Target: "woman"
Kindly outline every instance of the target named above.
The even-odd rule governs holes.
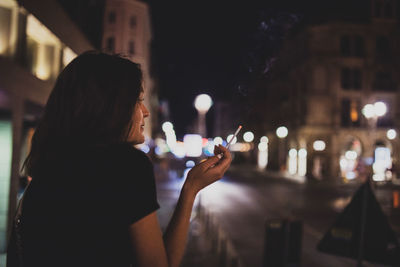
[[[155,214],[158,208],[152,164],[146,155],[132,146],[144,142],[144,130],[145,120],[150,114],[143,102],[145,92],[142,86],[142,74],[138,65],[118,56],[88,51],[74,59],[61,73],[49,98],[42,119],[33,135],[31,151],[25,163],[25,170],[32,180],[24,195],[21,222],[22,262],[24,266],[156,266],[179,266],[185,247],[191,212],[196,195],[203,188],[221,178],[231,163],[230,153],[223,146],[215,147],[216,155],[194,167],[189,173],[183,187],[174,213],[163,237]]]

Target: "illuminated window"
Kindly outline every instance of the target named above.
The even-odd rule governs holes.
[[[341,108],[341,126],[346,127],[358,127],[360,126],[360,122],[361,106],[359,101],[352,99],[344,98],[342,99]]]
[[[6,237],[7,219],[9,196],[11,173],[12,151],[12,122],[9,120],[0,119],[0,171],[0,196],[2,209],[1,207],[0,212],[0,235]],[[6,245],[6,238],[0,238],[0,246],[5,247]]]
[[[11,29],[12,17],[12,13],[11,9],[2,7],[0,5],[0,54],[6,54],[6,53],[9,48],[9,40],[11,37]]]
[[[62,45],[60,40],[44,25],[36,18],[30,14],[27,18],[27,28],[26,26],[27,44],[26,50],[27,56],[27,66],[35,76],[43,80],[54,79],[59,72],[59,70],[61,63],[61,57]]]
[[[137,16],[131,16],[129,22],[130,28],[133,29],[135,28],[137,24],[136,17]]]
[[[65,47],[63,50],[63,55],[62,59],[63,65],[64,67],[74,59],[77,55],[77,54],[68,47]]]
[[[110,24],[114,24],[116,21],[116,16],[115,12],[110,12],[108,15],[108,21]]]

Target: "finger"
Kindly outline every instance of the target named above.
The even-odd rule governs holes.
[[[207,169],[213,166],[219,161],[220,161],[220,158],[218,156],[214,156],[212,157],[211,157],[203,162],[202,164],[205,169]]]
[[[229,152],[226,152],[224,155],[218,162],[219,163],[214,166],[213,165],[213,169],[217,169],[215,170],[218,171],[224,172],[229,168],[231,161],[231,156]]]
[[[221,155],[220,158],[222,158],[222,156],[226,156],[224,154],[228,151],[229,153],[229,150],[225,147],[221,145],[218,145],[214,151],[214,154],[217,155]]]
[[[214,155],[216,155],[222,153],[222,150],[218,147],[220,146],[215,145],[217,146],[214,146]]]
[[[221,145],[220,144],[219,149],[220,153],[222,153],[225,159],[226,158],[231,158],[231,155],[228,149],[225,147]]]
[[[230,152],[227,150],[226,150],[223,157],[218,163],[218,167],[222,169],[223,173],[224,172],[228,169],[230,165],[232,160]]]

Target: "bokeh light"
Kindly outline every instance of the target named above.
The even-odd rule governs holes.
[[[244,133],[243,137],[244,141],[248,142],[252,142],[254,139],[254,134],[250,131],[248,131]]]
[[[288,134],[288,130],[285,126],[281,126],[277,128],[276,133],[279,138],[285,138]]]

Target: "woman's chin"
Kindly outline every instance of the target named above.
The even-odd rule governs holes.
[[[143,136],[139,136],[141,137],[137,137],[132,140],[132,143],[135,145],[139,145],[144,143],[145,141],[145,137]]]

